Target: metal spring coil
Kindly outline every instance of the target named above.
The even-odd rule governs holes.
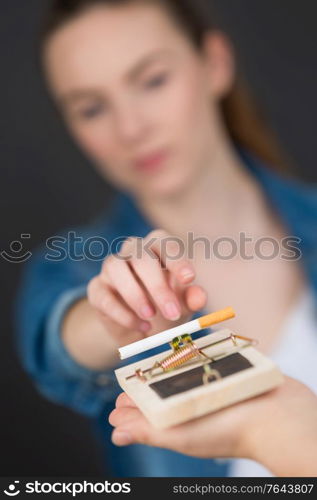
[[[173,369],[183,364],[192,358],[197,357],[199,353],[198,349],[194,343],[189,343],[184,346],[179,348],[173,353],[161,361],[157,363],[157,366],[160,366],[164,371],[168,371]]]

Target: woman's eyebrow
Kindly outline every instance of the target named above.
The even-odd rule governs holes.
[[[165,57],[170,57],[174,54],[171,50],[167,49],[162,49],[151,53],[147,55],[138,62],[133,68],[128,71],[125,77],[125,79],[130,80],[136,79],[144,70],[149,65],[157,60],[161,59]]]
[[[86,88],[88,89],[75,89],[68,92],[63,95],[58,99],[60,104],[63,105],[71,104],[84,99],[91,98],[100,98],[100,94],[95,90],[97,89],[90,89]]]

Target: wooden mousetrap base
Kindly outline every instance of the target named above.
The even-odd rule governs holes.
[[[283,376],[273,362],[250,345],[240,349],[246,342],[238,338],[234,347],[231,339],[223,340],[235,334],[231,330],[225,329],[197,339],[193,342],[200,349],[204,349],[204,353],[209,357],[217,357],[213,362],[207,363],[211,369],[217,371],[218,377],[211,376],[205,381],[203,364],[207,364],[202,358],[190,360],[185,364],[171,371],[155,375],[149,380],[143,381],[136,377],[131,377],[137,369],[145,370],[149,368],[173,351],[167,351],[121,368],[115,371],[118,382],[122,389],[129,395],[153,426],[157,428],[165,428],[182,423],[265,392],[283,383]],[[219,343],[205,348],[204,346],[219,341]]]

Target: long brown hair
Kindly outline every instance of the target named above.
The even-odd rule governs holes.
[[[245,80],[238,71],[233,86],[229,93],[224,97],[221,103],[222,113],[229,135],[234,142],[257,156],[268,165],[282,171],[289,170],[290,163],[280,146],[273,131],[269,126],[261,110]],[[197,48],[201,49],[205,33],[216,28],[215,19],[210,0],[53,0],[49,10],[42,34],[42,43],[61,26],[84,11],[98,4],[102,5],[117,6],[134,2],[154,3],[166,9],[177,23],[186,33]]]

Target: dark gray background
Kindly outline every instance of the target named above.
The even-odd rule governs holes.
[[[27,247],[32,248],[61,228],[86,221],[106,205],[111,191],[72,144],[51,107],[38,71],[36,56],[36,34],[47,0],[1,0],[0,7],[1,35],[0,39],[1,69],[0,89],[1,105],[0,121],[1,125],[1,182],[0,186],[1,218],[0,250],[8,249],[10,241],[18,239],[21,233],[29,233],[33,236]],[[316,105],[317,73],[316,58],[317,32],[316,28],[317,4],[316,0],[217,0],[215,4],[225,26],[234,40],[246,73],[281,141],[297,167],[299,175],[308,180],[317,180],[315,164],[316,150]],[[39,396],[19,366],[14,350],[12,324],[12,303],[22,266],[0,260],[1,286],[0,380],[1,394],[1,412],[0,423],[1,475],[62,475],[99,474],[103,469],[100,450],[91,437],[89,421],[63,408],[52,405]]]

